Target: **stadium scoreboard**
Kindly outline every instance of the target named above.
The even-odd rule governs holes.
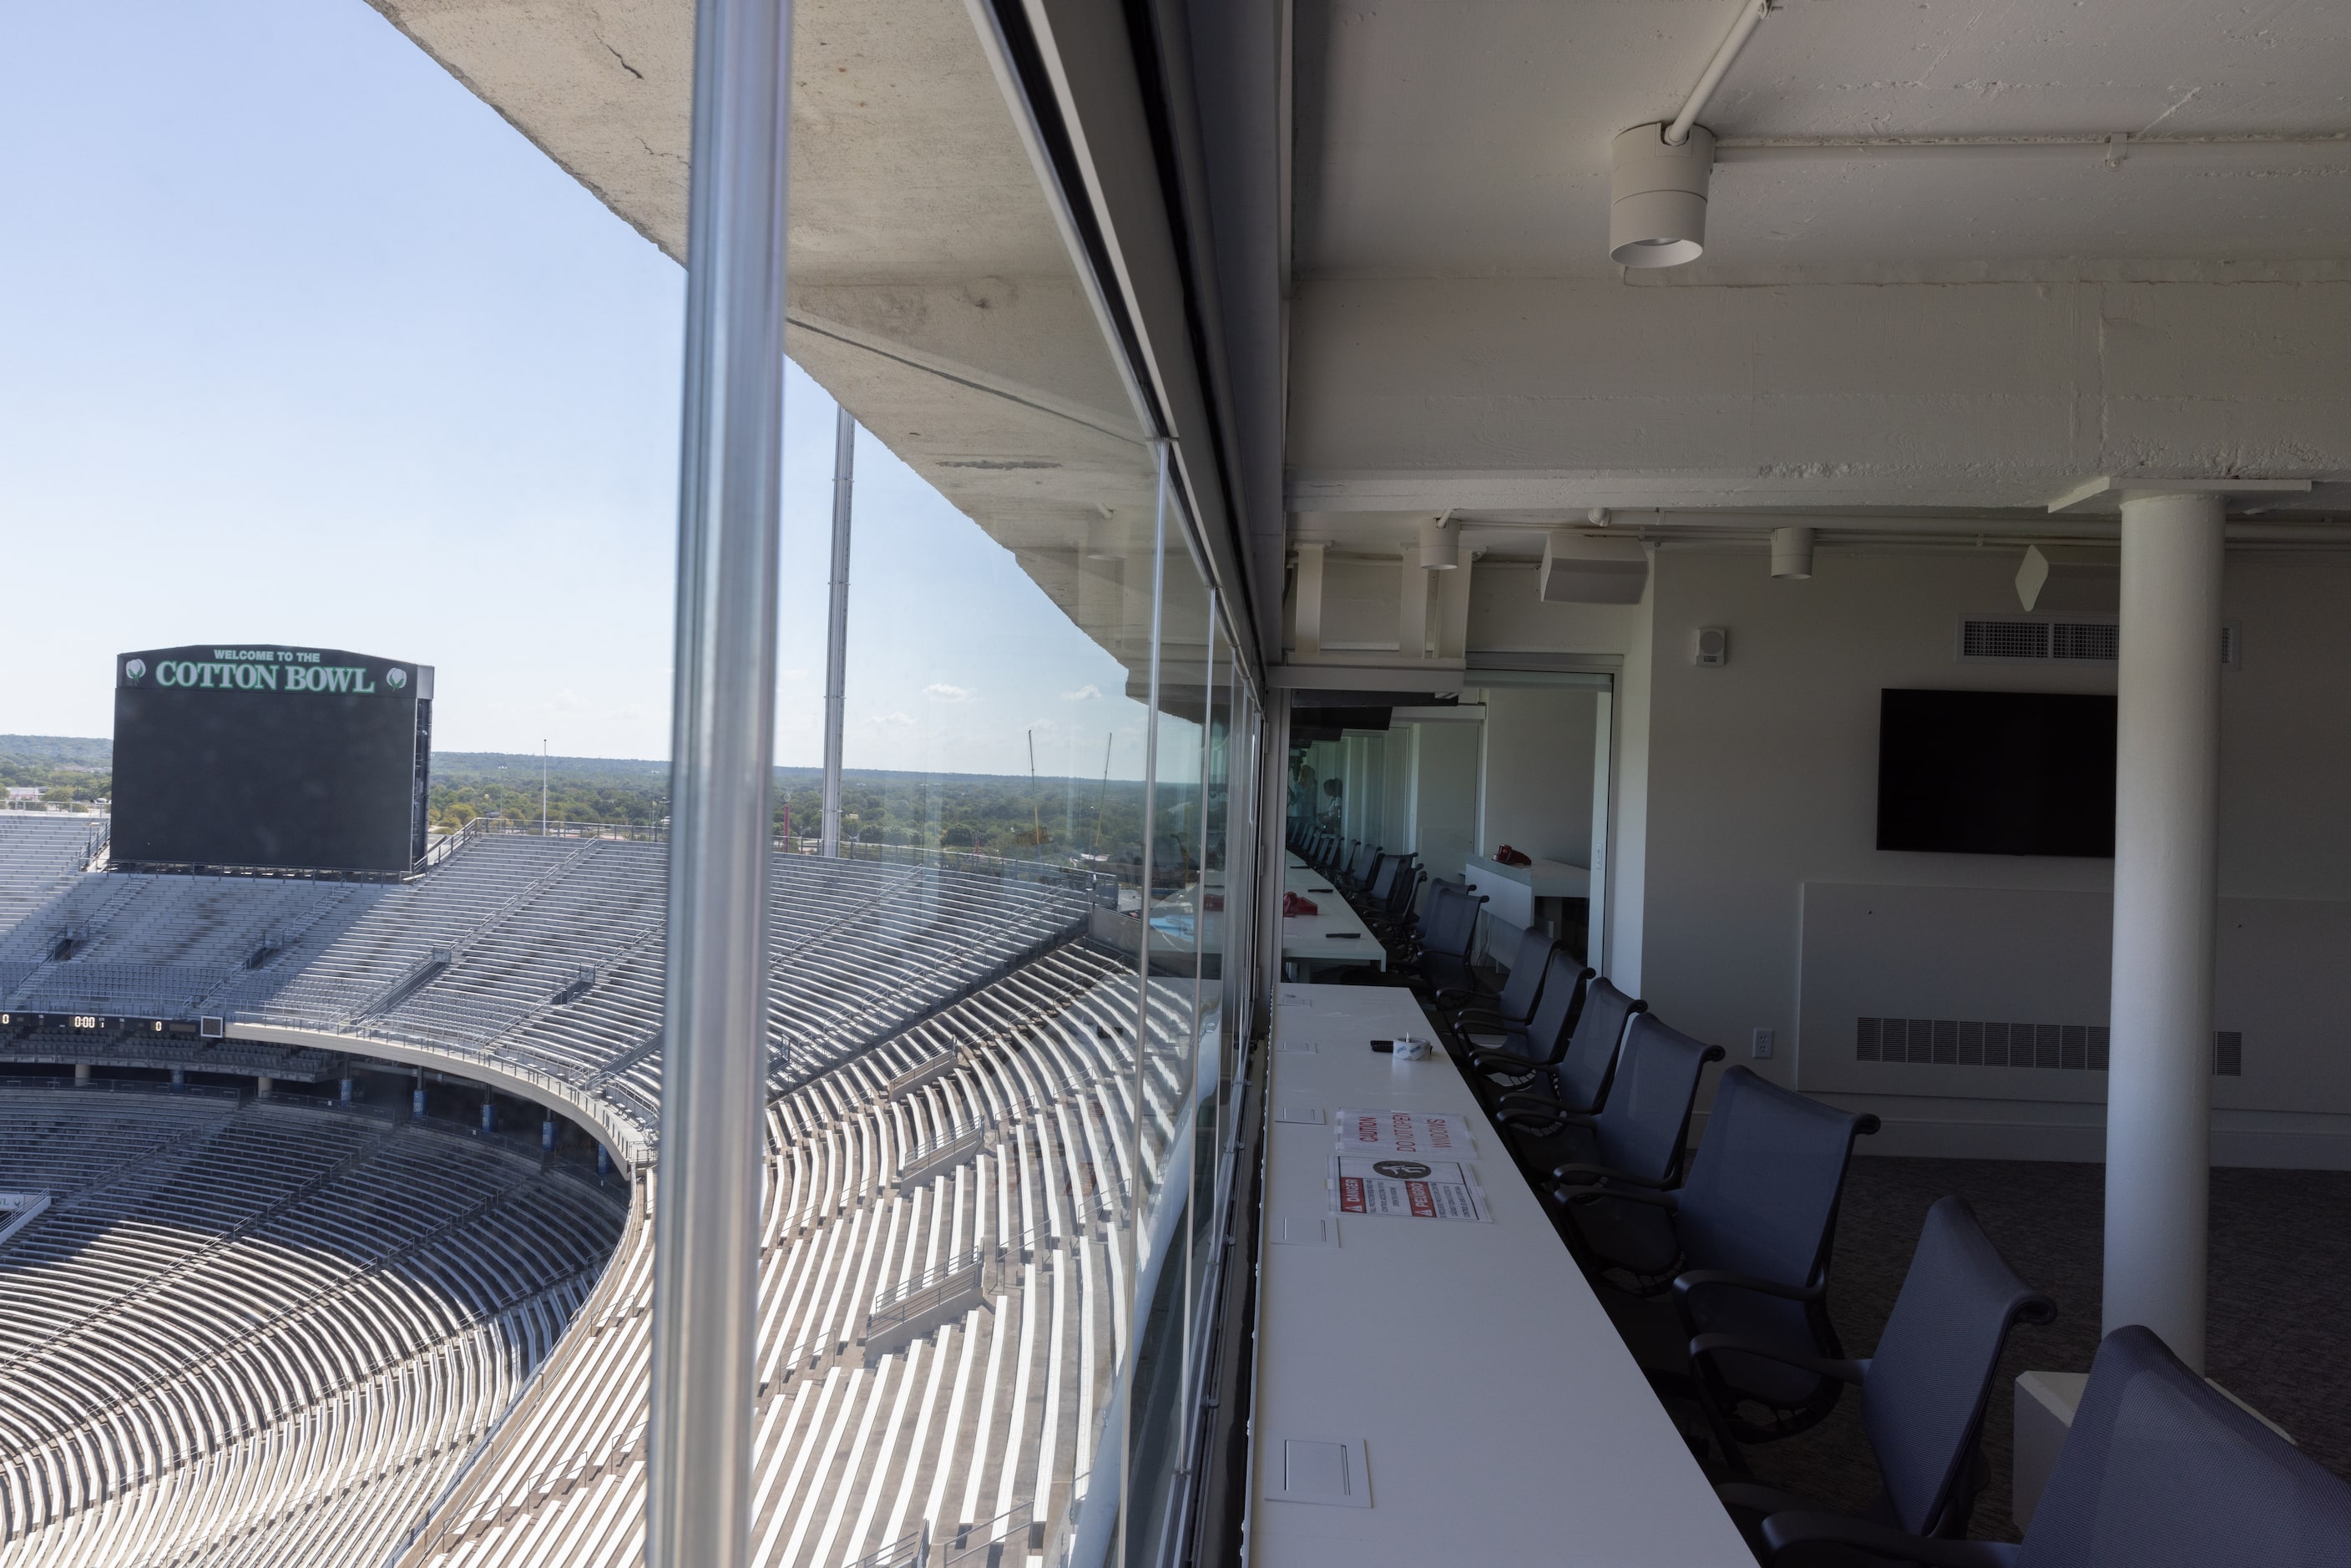
[[[110,859],[122,869],[194,867],[384,873],[405,873],[425,851],[434,669],[428,666],[336,650],[263,645],[207,645],[124,653],[117,657]]]

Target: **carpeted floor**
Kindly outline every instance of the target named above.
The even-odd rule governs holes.
[[[1970,1533],[1985,1539],[2017,1540],[2010,1513],[2013,1377],[2026,1369],[2087,1371],[2099,1337],[2103,1166],[1861,1157],[1854,1160],[1837,1235],[1830,1299],[1833,1318],[1850,1354],[1867,1354],[1891,1309],[1927,1208],[1946,1193],[1965,1197],[2016,1272],[2058,1302],[2058,1321],[2013,1333],[1991,1399],[1983,1439],[1992,1479],[1979,1501]],[[2208,1375],[2291,1434],[2304,1451],[2341,1475],[2351,1476],[2351,1173],[2222,1169],[2212,1173]],[[1855,1398],[1848,1397],[1822,1426],[1796,1437],[1747,1450],[1759,1479],[1841,1507],[1861,1508],[1875,1495],[1877,1481]]]

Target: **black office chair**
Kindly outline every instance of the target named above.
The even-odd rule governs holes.
[[[1468,1009],[1447,1022],[1460,1043],[1454,1050],[1467,1067],[1465,1076],[1490,1116],[1505,1092],[1550,1089],[1549,1081],[1538,1083],[1535,1078],[1558,1065],[1573,1049],[1585,1009],[1586,989],[1594,973],[1555,946],[1545,958],[1540,998],[1532,1016],[1524,1025],[1510,1026]],[[1500,1046],[1512,1049],[1479,1048],[1470,1030],[1488,1035],[1499,1030]],[[1566,1113],[1574,1113],[1597,1108],[1596,1096],[1591,1103],[1556,1107]],[[1497,1058],[1502,1065],[1481,1068],[1474,1064],[1480,1055]],[[1613,1035],[1608,1048],[1613,1057],[1615,1041]],[[1621,1035],[1621,1017],[1614,1034]]]
[[[1548,966],[1557,941],[1531,925],[1521,932],[1506,981],[1498,993],[1478,987],[1439,989],[1431,1001],[1459,1032],[1463,1017],[1474,1015],[1487,1033],[1525,1029],[1545,990]]]
[[[1501,1046],[1479,1046],[1469,1053],[1469,1070],[1482,1076],[1468,1080],[1476,1087],[1484,1079],[1510,1079],[1510,1087],[1493,1092],[1493,1111],[1513,1106],[1531,1113],[1521,1117],[1522,1126],[1538,1126],[1554,1114],[1589,1117],[1605,1097],[1627,1018],[1648,1011],[1648,1003],[1635,1000],[1585,967],[1576,985],[1583,997],[1565,1034],[1548,1049],[1534,1049],[1545,1037],[1530,1029],[1523,1042],[1506,1038]],[[1551,964],[1576,964],[1565,952],[1553,952]]]
[[[1926,1564],[1930,1568],[2199,1568],[2241,1564],[2273,1568],[2341,1568],[2351,1562],[2351,1488],[2192,1374],[2146,1326],[2132,1324],[2110,1333],[2099,1348],[2081,1406],[2022,1544],[1925,1539],[1873,1522],[1810,1511],[1773,1514],[1761,1526],[1767,1562],[1780,1568],[1834,1560]]]
[[[1426,873],[1416,865],[1415,855],[1401,856],[1400,866],[1384,904],[1365,914],[1366,924],[1386,942],[1409,936],[1418,923],[1416,909],[1422,887],[1429,881]]]
[[[1626,1190],[1666,1184],[1610,1181],[1607,1186],[1575,1186],[1614,1173],[1561,1169],[1571,1240],[1633,1354],[1662,1394],[1698,1399],[1688,1347],[1698,1335],[1722,1333],[1774,1347],[1792,1357],[1842,1358],[1844,1353],[1826,1311],[1827,1278],[1836,1217],[1855,1138],[1878,1131],[1876,1116],[1839,1111],[1733,1066],[1720,1078],[1708,1126],[1685,1183],[1675,1190]],[[1712,1366],[1708,1418],[1746,1443],[1771,1441],[1809,1428],[1833,1411],[1844,1385],[1837,1378],[1789,1362],[1771,1363],[1750,1356]]]
[[[1447,896],[1441,910],[1433,903],[1421,925],[1416,949],[1409,966],[1426,988],[1436,991],[1469,986],[1472,974],[1468,954],[1475,939],[1479,913],[1488,899],[1450,883],[1432,883],[1432,900],[1440,891]]]
[[[1990,1473],[1978,1445],[1986,1406],[2009,1334],[2016,1323],[2046,1324],[2056,1316],[2053,1302],[2018,1278],[1989,1240],[1964,1199],[1948,1196],[1930,1207],[1904,1282],[1873,1356],[1853,1362],[1802,1357],[1792,1363],[1859,1387],[1863,1422],[1882,1477],[1881,1494],[1858,1518],[1919,1536],[1963,1537],[1975,1500]],[[1763,1518],[1788,1511],[1821,1511],[1822,1505],[1750,1480],[1719,1485],[1717,1492],[1754,1544]],[[1703,1393],[1711,1393],[1715,1364],[1756,1357],[1789,1361],[1786,1351],[1719,1333],[1701,1335],[1689,1347]],[[1719,1427],[1716,1437],[1735,1464],[1737,1448]]]
[[[1588,995],[1584,1016],[1602,1019],[1591,1033],[1595,1041],[1608,1031],[1604,1019],[1613,1014],[1621,1024],[1622,1044],[1614,1050],[1613,1068],[1603,1071],[1596,1111],[1587,1114],[1568,1111],[1551,1101],[1537,1108],[1515,1103],[1497,1111],[1494,1120],[1525,1145],[1541,1145],[1545,1158],[1567,1161],[1553,1171],[1554,1182],[1593,1184],[1612,1191],[1620,1182],[1638,1190],[1669,1188],[1679,1175],[1692,1105],[1705,1065],[1723,1059],[1722,1048],[1699,1042],[1646,1013],[1619,1012],[1601,1003],[1602,981]]]

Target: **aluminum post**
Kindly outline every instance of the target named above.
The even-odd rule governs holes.
[[[698,0],[696,17],[679,516],[664,1072],[655,1223],[646,1568],[740,1568],[748,1562],[756,1365],[757,1230],[767,1016],[764,963],[772,785],[791,5],[788,0]]]
[[[841,821],[841,789],[844,718],[846,639],[851,556],[855,421],[844,407],[837,410],[824,722],[821,852],[828,858],[839,856]]]

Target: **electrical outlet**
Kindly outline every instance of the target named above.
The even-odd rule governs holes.
[[[1773,1054],[1775,1030],[1768,1028],[1756,1028],[1752,1032],[1750,1057],[1757,1060],[1770,1060]]]

